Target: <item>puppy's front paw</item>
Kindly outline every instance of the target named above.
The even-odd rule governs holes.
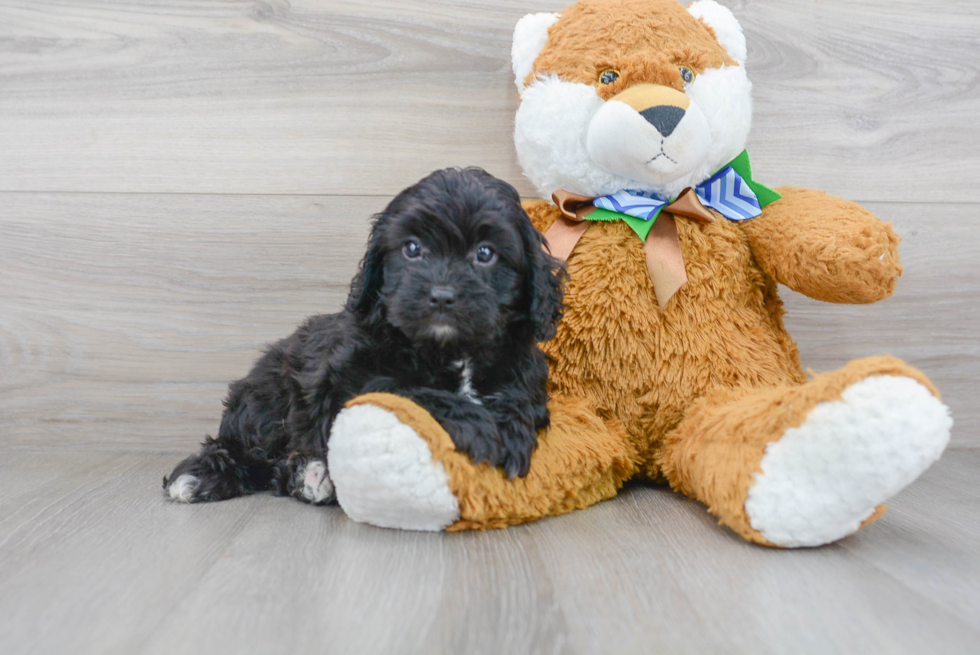
[[[405,392],[406,396],[428,412],[440,425],[450,437],[457,451],[468,455],[474,464],[486,462],[495,467],[502,466],[504,461],[501,437],[495,419],[486,407],[458,394],[429,389],[417,389]]]
[[[443,426],[451,437],[458,451],[468,455],[474,464],[485,462],[496,468],[502,468],[511,479],[526,476],[529,470],[532,453],[537,445],[536,431],[530,426],[515,420],[502,419],[499,424],[474,417],[467,421],[445,420]]]
[[[444,418],[440,422],[455,444],[456,450],[469,456],[474,464],[486,462],[495,467],[502,466],[505,460],[501,445],[501,436],[492,420],[480,420],[475,417],[471,419]]]
[[[529,470],[532,453],[537,446],[537,435],[533,427],[515,422],[500,425],[501,455],[499,466],[501,466],[511,479],[526,476]]]

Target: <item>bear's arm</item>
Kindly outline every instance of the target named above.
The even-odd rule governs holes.
[[[814,299],[838,303],[871,303],[887,297],[892,293],[902,269],[897,250],[900,239],[888,223],[883,223],[860,205],[813,190],[791,187],[777,188],[783,198],[765,207],[761,216],[740,223],[751,244],[754,256],[763,270],[777,281]]]

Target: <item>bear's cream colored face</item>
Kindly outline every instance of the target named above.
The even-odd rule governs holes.
[[[672,197],[704,180],[744,149],[751,117],[751,86],[743,69],[706,24],[691,14],[703,14],[708,23],[713,18],[729,41],[735,41],[735,57],[744,58],[744,40],[732,14],[709,0],[693,4],[690,12],[672,0],[585,0],[574,5],[558,17],[534,16],[515,32],[514,64],[522,94],[516,119],[515,144],[524,171],[545,198],[559,188],[591,197],[636,188]],[[530,69],[519,61],[536,38],[539,43]]]

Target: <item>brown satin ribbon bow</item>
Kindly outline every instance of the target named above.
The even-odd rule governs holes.
[[[693,188],[689,187],[682,192],[674,202],[664,207],[657,217],[644,243],[647,267],[661,311],[677,290],[688,281],[680,245],[674,215],[683,216],[704,224],[714,222],[715,218],[702,204]],[[588,217],[597,210],[593,203],[594,199],[558,189],[552,197],[562,214],[544,234],[552,255],[564,261],[568,259],[577,243],[589,226]]]

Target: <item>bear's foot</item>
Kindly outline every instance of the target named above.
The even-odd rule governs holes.
[[[744,505],[751,526],[773,545],[788,547],[816,546],[829,543],[855,532],[876,513],[878,506],[907,486],[940,457],[949,440],[952,421],[945,405],[925,387],[913,378],[894,376],[873,376],[850,385],[842,391],[840,399],[816,404],[800,426],[787,429],[780,439],[768,443]]]
[[[333,425],[329,442],[328,462],[338,501],[345,513],[353,520],[383,527],[429,531],[439,531],[456,522],[460,516],[459,505],[449,486],[448,474],[442,464],[434,460],[428,444],[415,430],[392,411],[376,404],[365,403],[347,407],[339,413]]]
[[[801,385],[766,388],[717,389],[696,402],[680,425],[668,436],[657,462],[673,488],[705,503],[713,514],[745,539],[768,546],[793,547],[819,546],[852,534],[883,513],[880,505],[913,481],[939,457],[949,441],[952,418],[927,377],[900,360],[890,357],[872,357],[853,361],[841,369],[822,374]]]
[[[467,455],[456,451],[452,440],[430,414],[407,398],[385,393],[369,393],[351,400],[333,424],[328,453],[329,470],[341,508],[354,520],[384,527],[432,531],[500,528],[582,508],[612,496],[635,470],[622,427],[605,423],[583,400],[551,399],[551,428],[541,432],[528,475],[512,479],[504,472],[485,463],[473,464]]]

